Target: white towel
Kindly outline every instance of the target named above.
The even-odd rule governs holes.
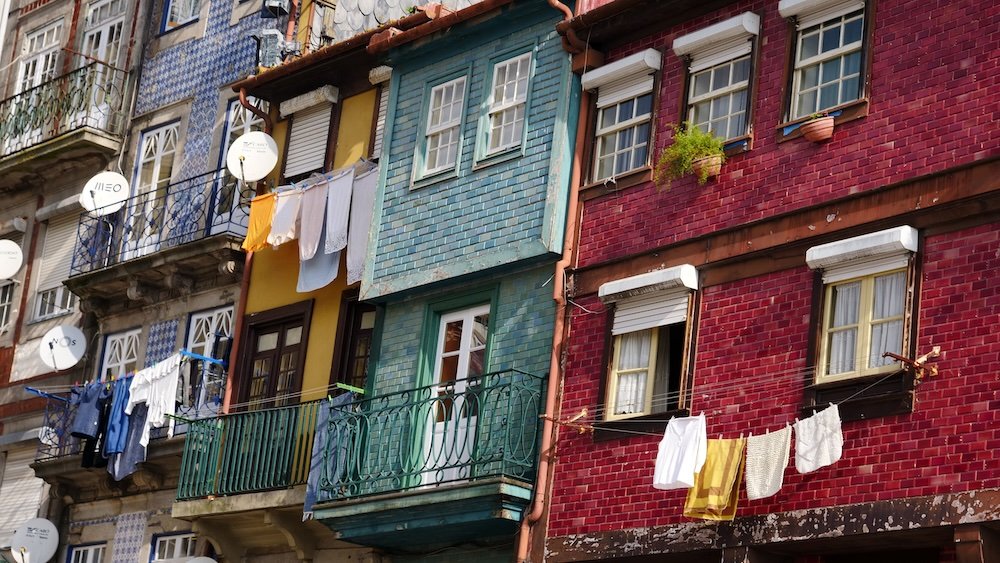
[[[704,413],[694,417],[674,418],[670,420],[659,445],[654,472],[653,488],[664,490],[687,488],[694,486],[695,476],[701,469],[705,462],[707,446],[706,423]]]
[[[323,227],[326,215],[327,207],[328,179],[324,179],[310,186],[303,188],[300,213],[299,241],[300,260],[306,260],[313,258],[322,241]]]
[[[749,500],[762,499],[776,494],[782,486],[784,471],[788,464],[790,455],[791,427],[787,425],[785,428],[759,436],[751,436],[747,438],[745,477],[747,496]]]
[[[364,270],[375,199],[379,171],[375,169],[355,179],[350,217],[350,230],[347,248],[347,283],[352,284],[361,280]]]
[[[135,373],[130,389],[130,395],[125,407],[125,414],[131,414],[134,406],[141,403],[146,403],[148,408],[146,421],[141,433],[140,444],[144,447],[148,446],[150,429],[156,427],[168,426],[168,438],[173,436],[174,419],[166,415],[175,415],[177,386],[179,381],[180,355],[176,353],[152,366]]]
[[[838,461],[842,457],[843,439],[838,405],[834,405],[808,418],[795,423],[796,452],[795,457],[796,470],[801,473],[807,473],[832,464]]]
[[[284,243],[297,238],[299,216],[302,194],[301,190],[293,189],[287,191],[283,191],[276,194],[276,200],[270,233],[267,238],[267,243],[276,248]]]
[[[330,180],[326,204],[326,233],[324,238],[326,254],[342,250],[348,244],[348,222],[352,198],[352,190],[354,182],[354,167],[349,167]]]

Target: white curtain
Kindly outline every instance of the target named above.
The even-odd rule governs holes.
[[[648,380],[652,330],[648,329],[631,333],[624,334],[619,337],[618,365],[616,370],[618,378],[614,414],[631,414],[643,411]]]
[[[875,278],[872,309],[872,340],[868,363],[869,368],[892,364],[896,360],[881,357],[884,352],[901,353],[903,322],[902,318],[905,302],[906,280],[905,272],[897,272],[892,274]]]
[[[829,338],[829,353],[827,373],[831,375],[855,370],[855,357],[857,334],[857,327],[848,329],[831,331]],[[831,329],[857,324],[860,301],[861,282],[852,283],[833,286],[833,296]]]

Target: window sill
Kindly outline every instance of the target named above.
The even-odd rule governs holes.
[[[200,18],[195,18],[179,25],[161,30],[157,37],[164,37],[174,32],[180,31],[193,25],[198,23]]]
[[[868,116],[869,106],[868,98],[863,98],[828,109],[823,112],[834,116],[834,126],[835,128],[841,124]],[[802,137],[800,126],[804,123],[809,120],[808,117],[798,119],[780,124],[777,127],[778,143]]]
[[[827,407],[831,403],[838,403],[847,399],[851,399],[839,405],[840,416],[843,421],[863,420],[901,414],[907,414],[913,411],[915,385],[913,376],[904,369],[887,375],[882,374],[814,385],[806,391],[801,412],[803,416],[808,416]]]
[[[421,177],[412,181],[410,187],[411,190],[415,190],[427,187],[444,181],[458,178],[458,173],[457,168],[454,168],[432,173]]]
[[[648,165],[623,174],[616,178],[595,182],[582,186],[580,190],[580,196],[581,200],[586,201],[598,197],[652,181],[652,168]]]
[[[514,160],[523,156],[522,145],[518,145],[513,147],[506,149],[484,157],[477,161],[472,168],[474,172],[498,164]]]
[[[73,311],[67,311],[65,312],[57,313],[44,316],[36,317],[27,322],[31,325],[37,324],[52,320],[61,318],[71,314]]]
[[[630,438],[642,434],[662,434],[671,418],[689,416],[689,412],[686,408],[667,411],[624,419],[597,422],[593,424],[594,430],[594,441],[598,442]]]
[[[751,133],[725,141],[723,149],[727,159],[737,155],[742,154],[751,150],[753,138]]]

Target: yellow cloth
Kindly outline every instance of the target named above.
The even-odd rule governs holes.
[[[685,505],[684,515],[691,518],[698,518],[710,520],[734,520],[739,496],[739,485],[742,480],[744,459],[745,439],[730,439],[708,440],[705,464],[695,478],[695,485],[689,490]]]
[[[267,238],[270,232],[273,214],[276,200],[274,192],[252,198],[251,203],[247,234],[241,248],[249,252],[257,251],[267,246]]]

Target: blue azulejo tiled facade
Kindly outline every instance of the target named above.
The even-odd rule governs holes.
[[[203,34],[165,48],[149,49],[143,61],[143,70],[137,96],[135,114],[139,116],[151,114],[150,125],[158,124],[155,112],[161,108],[187,100],[191,101],[183,147],[178,147],[179,163],[175,165],[174,179],[190,178],[217,169],[220,165],[218,148],[213,146],[213,137],[217,135],[226,116],[220,115],[219,102],[223,88],[255,71],[256,46],[250,35],[258,35],[265,24],[276,20],[262,20],[256,11],[232,23],[235,3],[229,0],[211,0]],[[169,31],[159,36],[159,45],[165,44],[172,34],[185,33],[202,22],[192,22],[186,26]],[[162,14],[155,12],[151,16],[158,21]]]

